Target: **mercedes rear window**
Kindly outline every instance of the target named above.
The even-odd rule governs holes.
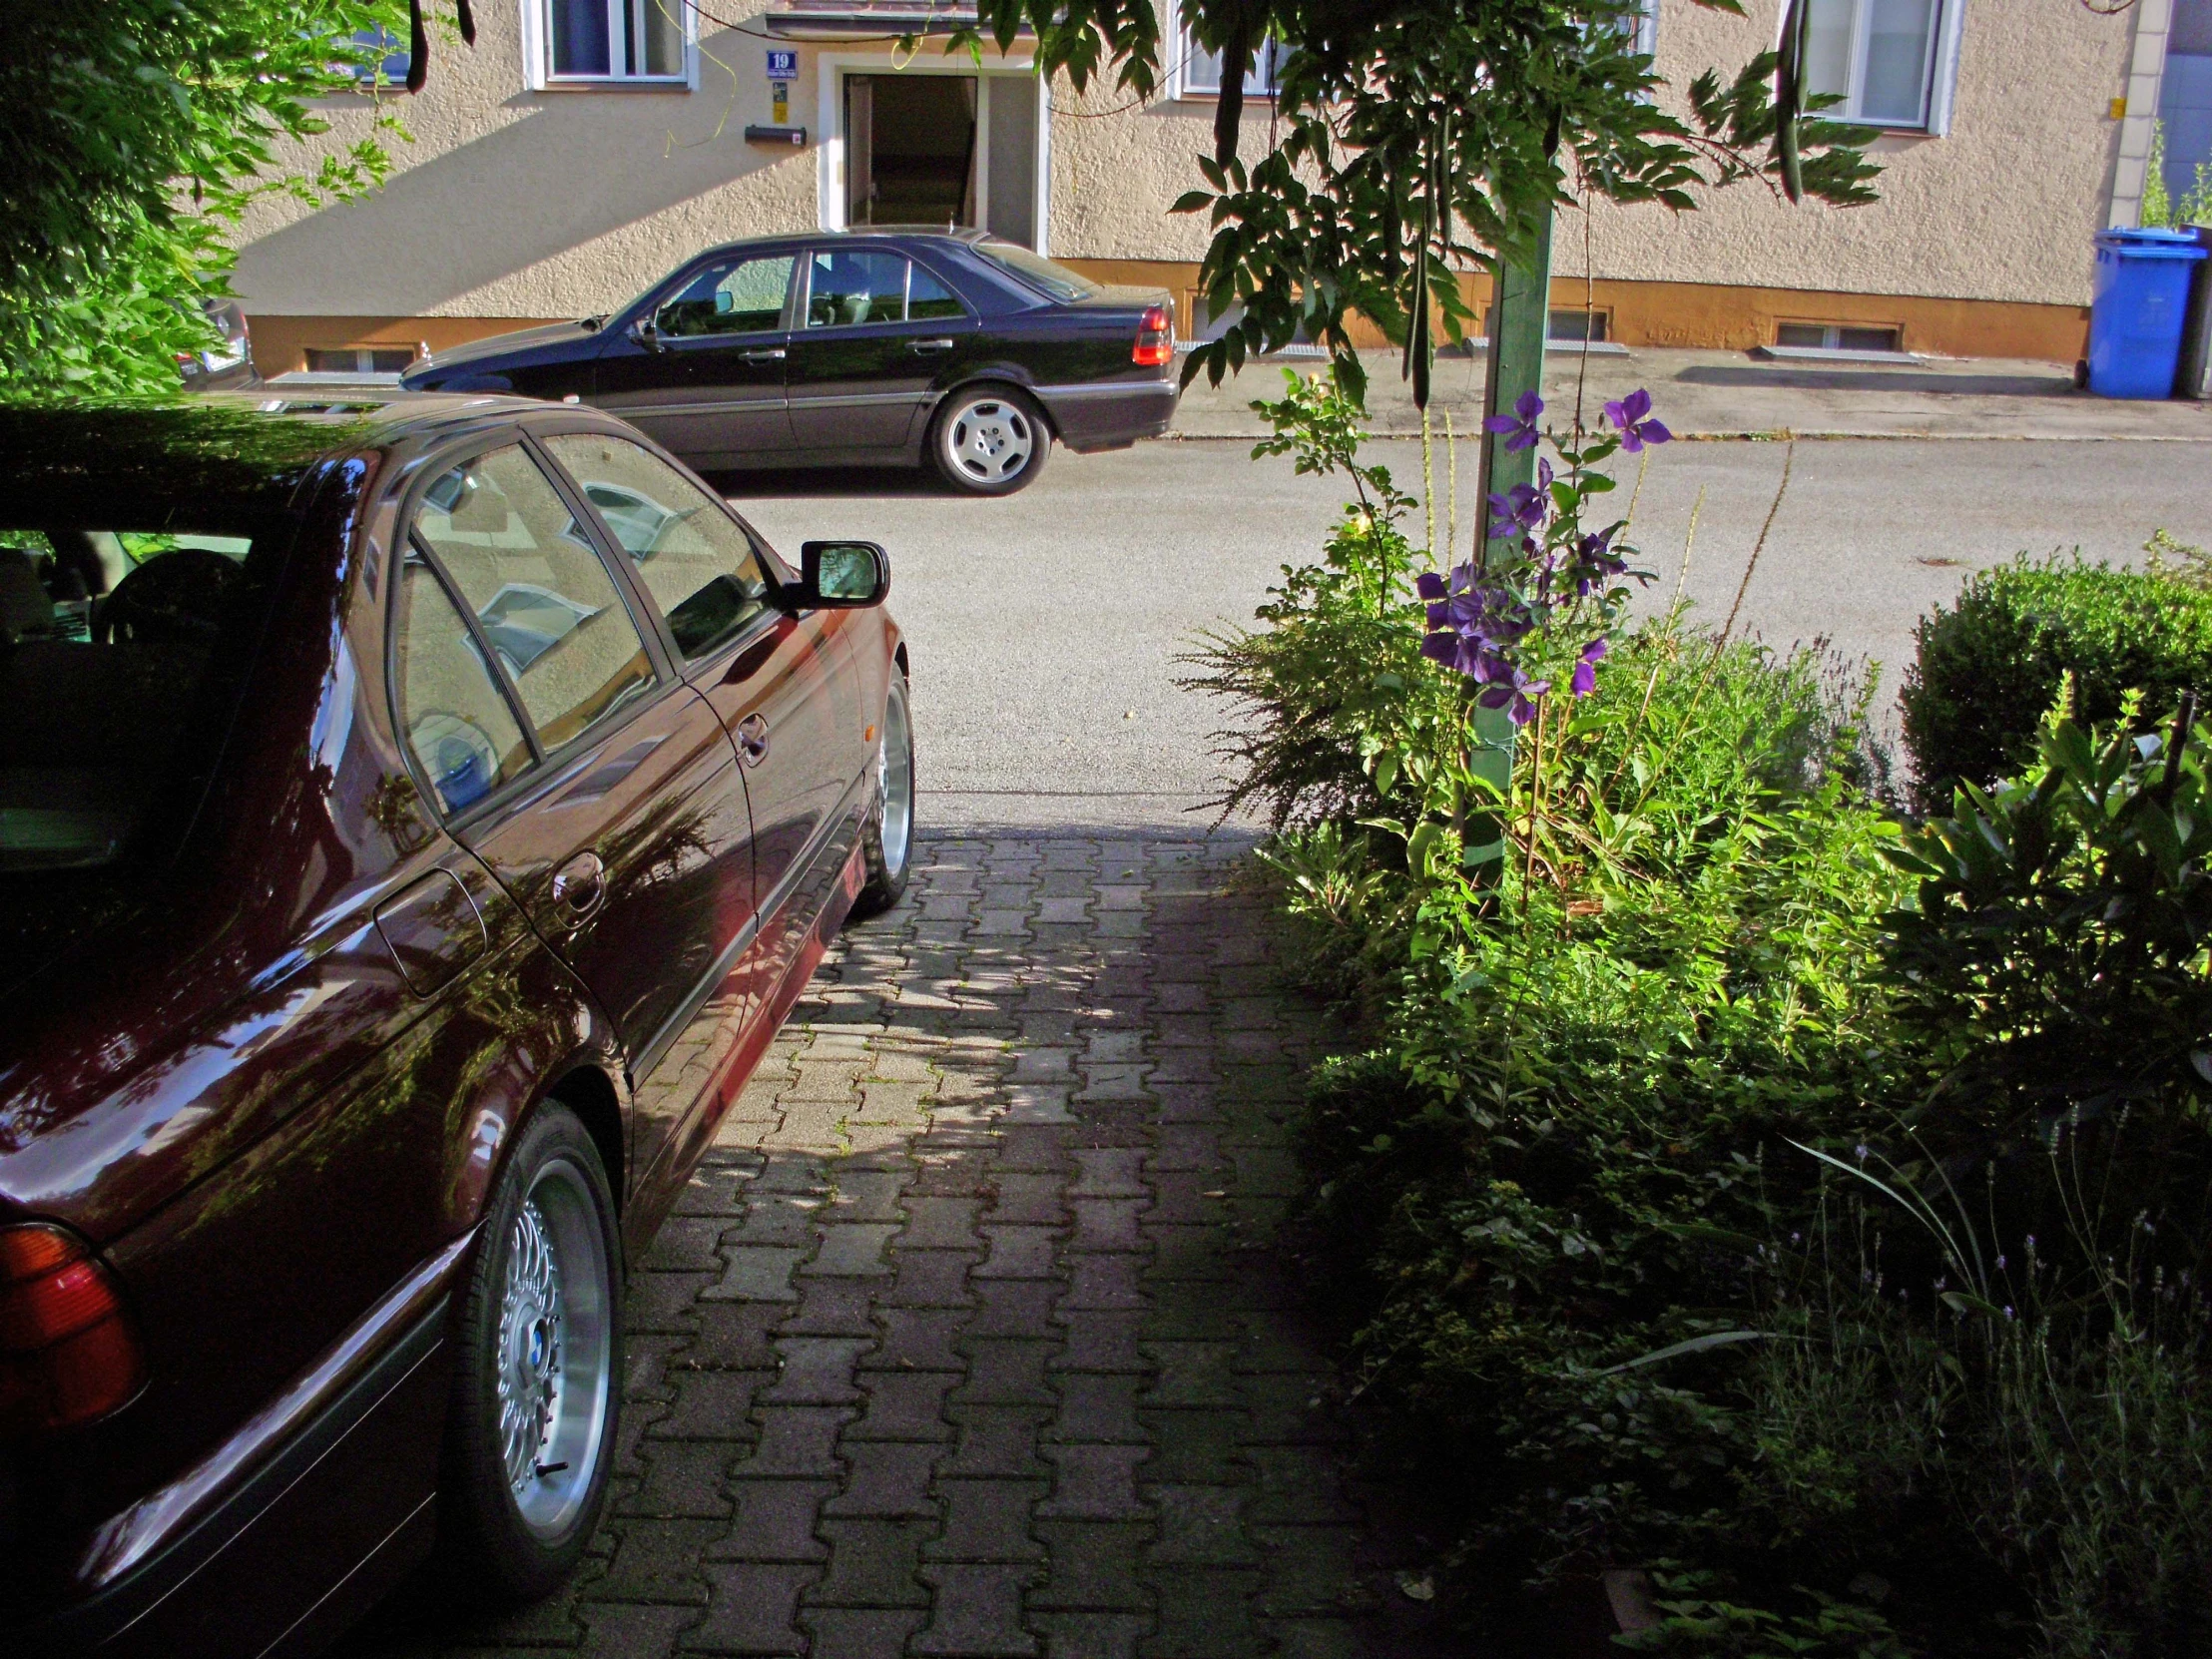
[[[987,238],[973,245],[974,252],[1006,270],[1027,285],[1063,302],[1076,301],[1104,291],[1100,285],[1070,269],[1018,245]]]

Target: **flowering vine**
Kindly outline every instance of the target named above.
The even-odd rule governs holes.
[[[1523,393],[1510,413],[1489,417],[1484,429],[1504,435],[1507,450],[1526,450],[1548,435],[1564,470],[1539,457],[1536,480],[1488,496],[1488,541],[1507,545],[1484,561],[1467,560],[1445,574],[1423,573],[1416,584],[1427,606],[1422,655],[1469,681],[1477,706],[1506,712],[1515,725],[1527,725],[1554,684],[1550,674],[1558,663],[1557,631],[1594,631],[1573,659],[1566,690],[1576,699],[1592,695],[1613,625],[1631,597],[1623,577],[1649,578],[1629,569],[1625,519],[1592,531],[1583,528],[1589,502],[1616,487],[1613,479],[1595,468],[1618,451],[1639,454],[1673,436],[1651,413],[1649,391],[1640,389],[1605,405],[1605,427],[1587,437],[1578,429],[1564,437],[1538,430],[1544,404],[1536,392]]]

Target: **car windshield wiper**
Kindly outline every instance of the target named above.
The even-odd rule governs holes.
[[[596,331],[602,328],[608,319],[608,312],[579,319],[577,325],[588,330]]]

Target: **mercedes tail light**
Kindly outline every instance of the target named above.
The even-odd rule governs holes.
[[[1159,366],[1172,362],[1174,347],[1171,312],[1167,306],[1154,305],[1147,308],[1141,318],[1132,356],[1133,363],[1143,366]]]
[[[47,1431],[90,1422],[118,1410],[136,1395],[146,1379],[143,1353],[116,1280],[81,1239],[47,1223],[0,1227],[0,1436]]]

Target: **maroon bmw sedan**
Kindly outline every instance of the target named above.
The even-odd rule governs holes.
[[[906,877],[914,792],[904,644],[882,608],[889,572],[870,543],[808,542],[796,572],[691,474],[609,415],[507,399],[428,396],[373,402],[0,413],[0,1653],[242,1656],[312,1651],[434,1547],[466,1581],[512,1599],[546,1593],[580,1558],[604,1502],[620,1407],[624,1265],[645,1247],[839,924],[896,902]]]

